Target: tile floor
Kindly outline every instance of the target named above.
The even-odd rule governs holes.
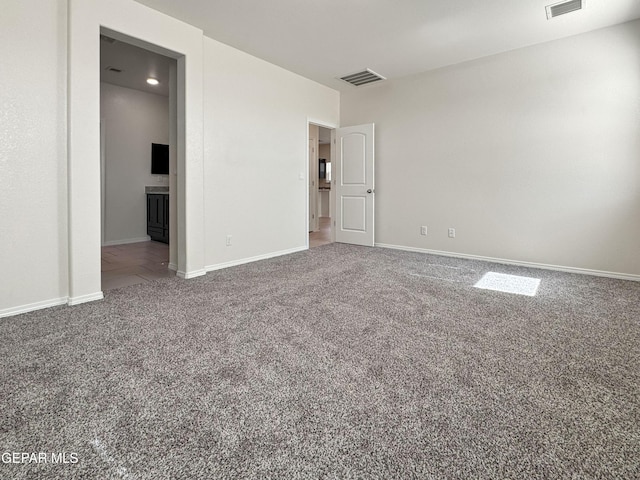
[[[174,276],[175,272],[168,269],[169,257],[169,245],[153,241],[139,243],[102,247],[102,287],[103,291],[145,282],[165,277]]]
[[[309,232],[309,247],[311,248],[331,243],[331,217],[320,217],[319,222],[320,230],[317,232]]]

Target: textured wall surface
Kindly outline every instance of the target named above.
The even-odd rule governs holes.
[[[210,266],[305,247],[307,240],[307,154],[308,118],[337,125],[339,119],[339,93],[295,74],[205,37],[205,200],[206,222],[206,265]],[[232,235],[232,246],[226,247],[226,235]]]
[[[342,125],[376,122],[376,182],[377,222],[376,241],[387,244],[561,266],[640,275],[640,117],[638,110],[640,91],[640,21],[636,21],[582,35],[506,53],[346,93],[341,96]],[[429,236],[420,236],[421,225],[429,226]],[[448,238],[447,229],[456,227],[456,238]]]
[[[66,1],[8,0],[2,4],[0,19],[0,172],[0,216],[3,225],[0,235],[0,263],[3,269],[0,291],[0,312],[14,307],[52,304],[64,302],[67,294],[67,230],[66,109]]]

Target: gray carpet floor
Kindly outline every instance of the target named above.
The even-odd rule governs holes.
[[[103,301],[71,307],[58,307],[0,320],[0,450],[6,452],[64,452],[75,455],[77,463],[4,463],[0,463],[0,478],[191,479],[245,478],[326,479],[640,479],[640,287],[639,283],[387,250],[332,244],[304,252],[210,273],[189,281],[171,278],[111,291]],[[488,271],[541,279],[537,295],[527,296],[475,288],[474,284]]]

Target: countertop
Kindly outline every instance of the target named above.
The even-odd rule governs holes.
[[[169,194],[169,186],[145,186],[145,194]]]

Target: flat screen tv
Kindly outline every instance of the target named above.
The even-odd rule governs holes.
[[[169,145],[160,144],[152,143],[151,156],[151,174],[160,175],[169,175]]]

